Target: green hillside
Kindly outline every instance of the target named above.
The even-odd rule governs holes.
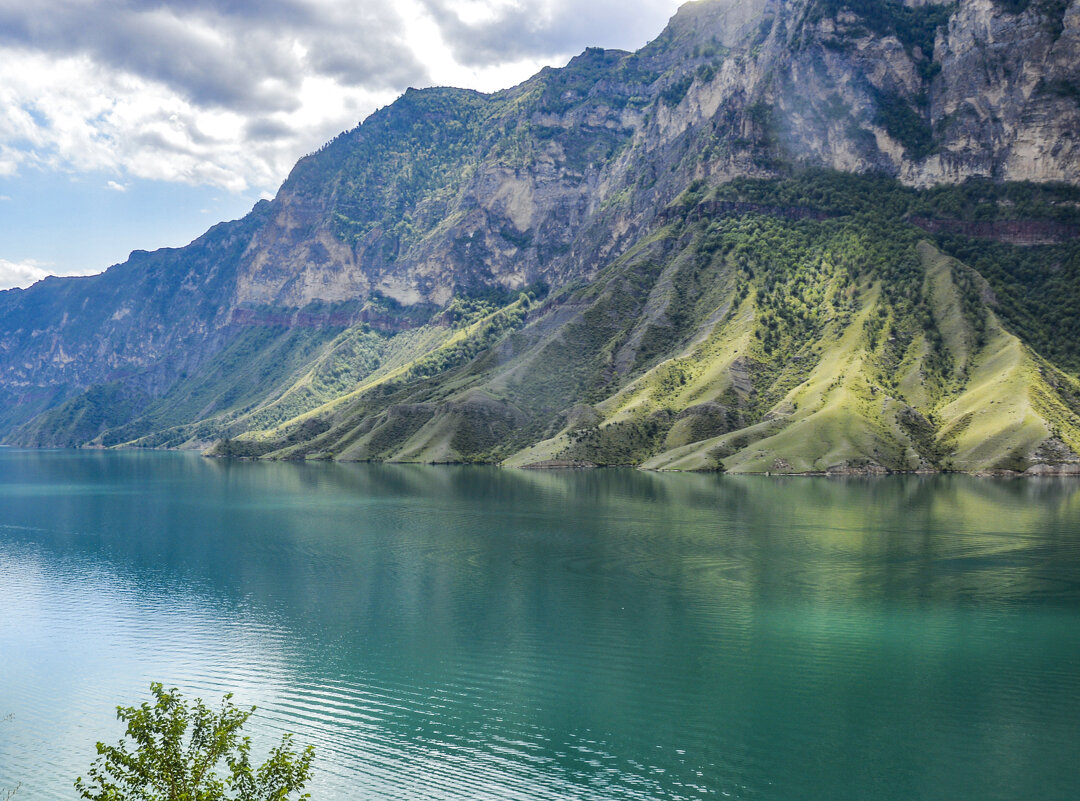
[[[217,446],[214,453],[265,457],[436,462],[500,462],[510,466],[557,464],[636,465],[652,469],[790,473],[940,470],[1072,470],[1080,450],[1080,385],[1075,378],[1078,342],[1053,335],[1056,327],[1073,325],[1069,295],[1041,288],[1077,265],[1078,243],[1026,248],[941,235],[936,241],[903,216],[957,205],[940,193],[918,193],[878,179],[814,173],[786,182],[749,182],[685,194],[665,216],[666,222],[585,285],[571,286],[544,298],[524,293],[500,306],[494,298],[454,325],[444,319],[382,342],[382,366],[319,405],[311,395],[297,417],[248,413],[238,421],[251,427]],[[1058,214],[1056,194],[1045,188],[1003,187],[1002,195],[1039,194],[1043,206],[1029,209],[1031,216]],[[1033,307],[1017,292],[1016,264],[1036,273],[1041,259],[1046,274],[1027,282],[1041,302]],[[982,273],[948,254],[978,251]],[[260,408],[279,408],[295,387]],[[798,208],[812,208],[825,213],[799,220]],[[717,203],[738,196],[742,212]],[[1029,343],[1056,343],[1042,352]]]

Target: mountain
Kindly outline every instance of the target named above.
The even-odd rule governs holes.
[[[684,5],[657,39],[635,53],[590,48],[562,69],[546,69],[517,87],[489,95],[454,89],[413,90],[298,163],[274,199],[180,249],[138,253],[98,277],[46,280],[30,288],[0,293],[0,434],[9,445],[208,447],[214,454],[259,457],[503,462],[509,465],[604,464],[759,472],[869,472],[905,470],[1080,472],[1080,187],[1080,0],[962,0],[952,4],[891,0],[701,0]]]

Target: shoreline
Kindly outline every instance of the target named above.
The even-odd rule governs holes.
[[[888,470],[880,467],[858,468],[846,467],[821,471],[783,472],[775,471],[753,472],[730,472],[722,469],[704,470],[672,470],[645,468],[630,464],[601,464],[578,460],[546,460],[523,465],[512,466],[499,462],[435,462],[376,460],[338,460],[330,458],[310,459],[266,459],[259,457],[225,456],[203,452],[204,458],[253,462],[315,462],[345,464],[393,464],[404,465],[488,467],[510,470],[541,471],[571,471],[616,469],[663,474],[713,474],[737,476],[755,476],[776,478],[799,477],[825,477],[830,478],[952,475],[963,475],[981,478],[1080,478],[1080,462],[1057,465],[1037,464],[1024,471],[996,470],[965,471],[961,470]],[[184,449],[145,449],[178,451]]]
[[[1071,462],[1054,465],[1040,463],[1021,471],[1001,469],[971,471],[957,470],[890,470],[876,466],[864,468],[845,467],[823,470],[795,472],[766,471],[762,472],[732,472],[721,469],[702,470],[655,469],[629,464],[604,464],[575,460],[547,460],[513,467],[500,462],[437,462],[370,460],[339,460],[330,458],[308,459],[272,459],[244,456],[225,456],[194,448],[155,448],[87,446],[81,447],[34,447],[0,444],[0,450],[33,452],[90,451],[99,453],[118,452],[196,453],[203,458],[216,460],[257,463],[314,463],[412,465],[440,467],[484,467],[511,470],[537,471],[632,470],[645,473],[703,475],[708,474],[778,478],[867,478],[878,477],[960,475],[981,478],[1026,479],[1051,478],[1080,478],[1080,462]]]

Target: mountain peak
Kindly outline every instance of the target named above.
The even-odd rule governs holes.
[[[22,293],[0,293],[0,431],[17,443],[200,446],[227,436],[219,452],[276,457],[630,464],[756,471],[1045,468],[1080,463],[1080,330],[1078,326],[1080,131],[1080,0],[963,0],[947,5],[889,0],[702,0],[684,5],[656,39],[636,54],[591,47],[561,69],[547,69],[517,87],[489,95],[461,89],[414,89],[298,163],[276,197],[241,220],[216,226],[186,248],[141,254],[99,276],[74,281],[50,280]]]
[[[733,47],[743,42],[760,24],[762,19],[778,10],[781,4],[780,0],[692,0],[680,6],[659,38],[668,37],[674,40],[696,39],[703,36],[712,39],[727,47]]]

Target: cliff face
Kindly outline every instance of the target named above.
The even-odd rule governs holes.
[[[943,67],[931,97],[931,121],[942,130],[942,156],[927,166],[922,181],[956,180],[969,175],[987,175],[1006,180],[1080,181],[1080,104],[1080,3],[1055,0],[1001,3],[979,0],[960,3],[934,53]],[[1020,13],[1009,13],[1009,5]]]
[[[171,430],[146,444],[200,443],[288,419],[342,394],[370,363],[405,365],[457,331],[460,321],[525,289],[535,294],[591,280],[667,225],[759,213],[791,222],[829,219],[823,197],[746,200],[725,196],[698,203],[684,198],[748,177],[773,181],[809,168],[885,174],[909,186],[926,188],[976,179],[1080,182],[1080,153],[1080,0],[963,0],[949,4],[892,0],[703,0],[686,4],[657,38],[635,54],[591,48],[562,69],[546,69],[519,86],[490,95],[455,89],[413,90],[298,163],[276,196],[242,220],[217,227],[186,248],[138,255],[98,277],[45,281],[30,289],[0,294],[0,432],[54,409],[11,440],[76,444],[106,433],[109,445]],[[976,236],[988,225],[992,238],[1035,245],[1072,240],[1068,198],[1034,221],[1006,195],[990,193],[974,220],[940,204],[920,217],[925,231]],[[618,374],[648,342],[641,330],[612,357]],[[84,391],[110,386],[93,396],[95,408],[122,397],[123,414],[86,415]],[[293,399],[268,417],[254,411],[272,390]],[[264,365],[239,388],[229,372],[256,362]],[[395,346],[369,338],[357,326],[394,338]],[[228,411],[228,421],[189,428]],[[518,412],[502,410],[517,429]]]
[[[1079,123],[1080,4],[1061,0],[962,0],[956,3],[899,4],[877,0],[853,4],[821,0],[803,5],[786,4],[777,12],[754,70],[768,82],[760,91],[786,155],[847,171],[883,170],[917,186],[956,182],[975,176],[1004,180],[1077,181],[1080,175],[1076,138]]]
[[[541,280],[554,284],[592,274],[604,259],[622,250],[692,180],[777,175],[798,163],[856,172],[883,171],[917,187],[977,178],[1080,182],[1080,89],[1080,2],[967,0],[956,4],[846,3],[839,0],[760,0],[750,3],[704,0],[684,6],[661,35],[637,54],[590,50],[561,70],[547,70],[517,88],[489,96],[453,90],[414,91],[302,163],[280,191],[271,224],[255,238],[246,256],[235,302],[301,306],[315,299],[342,300],[379,292],[405,303],[445,303],[458,288],[496,283],[513,289]]]

